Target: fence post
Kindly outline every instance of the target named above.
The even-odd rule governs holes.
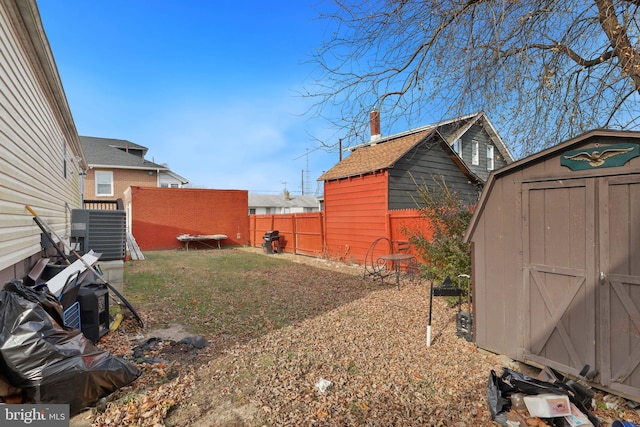
[[[293,254],[297,256],[297,242],[298,238],[297,233],[297,216],[294,212],[294,214],[292,214],[292,223],[291,225],[293,237]]]
[[[390,211],[386,210],[388,211],[385,214],[385,237],[386,237],[391,241],[393,241],[392,231],[391,224],[391,216]]]

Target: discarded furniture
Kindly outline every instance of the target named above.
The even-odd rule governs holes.
[[[40,258],[32,268],[28,274],[28,277],[36,284],[41,283],[40,279],[46,267],[50,260],[50,258]]]
[[[91,250],[89,252],[82,256],[82,259],[78,259],[64,269],[46,282],[50,292],[57,297],[59,297],[63,288],[67,283],[68,278],[75,274],[77,272],[83,272],[87,269],[87,265],[92,265],[96,263],[100,257],[101,254],[97,254]]]
[[[270,230],[265,232],[263,239],[264,241],[262,245],[263,249],[266,254],[281,253],[282,247],[280,240],[281,236],[279,234],[279,230]]]
[[[189,242],[197,242],[209,247],[213,248],[214,247],[204,242],[213,240],[217,241],[217,248],[219,249],[221,248],[220,241],[228,238],[228,236],[223,234],[203,235],[198,235],[182,234],[176,237],[178,241],[184,242],[186,251],[189,251]]]

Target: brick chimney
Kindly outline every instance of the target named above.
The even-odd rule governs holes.
[[[380,116],[379,111],[374,109],[374,110],[370,112],[370,123],[371,141],[375,141],[381,139],[380,126]]]

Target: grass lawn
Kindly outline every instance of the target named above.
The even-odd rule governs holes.
[[[283,256],[269,256],[240,249],[189,251],[157,251],[145,253],[145,260],[126,263],[125,269],[126,297],[138,311],[144,314],[146,325],[150,328],[176,323],[185,326],[190,332],[214,339],[218,337],[232,337],[242,340],[250,339],[310,317],[315,316],[363,296],[380,287],[370,282],[364,282],[359,274],[347,274],[295,262]]]

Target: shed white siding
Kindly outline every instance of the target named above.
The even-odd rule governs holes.
[[[30,205],[63,239],[69,236],[70,209],[81,207],[82,169],[86,168],[78,137],[34,0],[9,0],[0,2],[0,273],[1,286],[9,279],[19,277],[29,266],[28,258],[40,252],[40,231],[24,205]]]

